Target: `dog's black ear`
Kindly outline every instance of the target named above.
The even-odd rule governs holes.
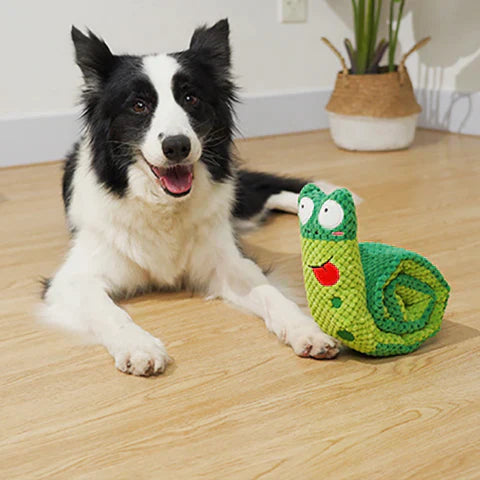
[[[95,35],[89,29],[88,36],[84,34],[74,26],[72,26],[71,35],[75,49],[76,61],[82,72],[86,82],[98,82],[106,79],[113,67],[115,58],[104,41]]]
[[[209,55],[214,62],[219,66],[223,68],[230,68],[230,59],[229,26],[228,19],[222,19],[209,28],[205,26],[196,29],[190,41],[190,49],[196,51],[203,52]]]

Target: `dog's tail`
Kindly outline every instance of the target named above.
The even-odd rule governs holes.
[[[296,213],[296,209],[297,195],[308,180],[304,180],[273,175],[266,173],[244,170],[240,170],[237,177],[236,192],[236,199],[234,211],[234,216],[238,219],[245,220],[249,220],[263,213],[266,209],[269,210],[277,209],[293,213]]]
[[[276,210],[296,214],[297,212],[298,195],[303,186],[313,180],[280,176],[267,173],[244,170],[239,170],[236,180],[236,197],[234,211],[234,217],[247,228],[257,223],[263,219],[269,211]],[[325,181],[314,181],[314,183],[322,189],[327,194],[335,190],[338,186]],[[362,199],[353,193],[356,204],[360,203]]]

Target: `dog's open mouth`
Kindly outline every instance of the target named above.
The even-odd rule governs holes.
[[[156,167],[147,162],[151,170],[166,193],[173,196],[178,197],[184,196],[190,193],[193,181],[193,165],[177,165],[170,167]]]

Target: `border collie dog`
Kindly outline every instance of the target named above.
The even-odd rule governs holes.
[[[322,332],[314,321],[274,287],[255,263],[243,255],[237,244],[236,233],[241,223],[255,223],[273,208],[296,213],[297,195],[304,182],[239,169],[232,155],[233,107],[236,89],[231,79],[228,20],[221,20],[210,28],[202,27],[194,32],[187,50],[175,53],[138,56],[112,54],[105,42],[90,32],[86,36],[73,26],[71,31],[78,65],[83,75],[84,135],[67,159],[63,179],[63,196],[72,245],[64,263],[46,286],[44,294],[44,318],[48,323],[84,335],[105,346],[122,372],[146,376],[162,373],[170,360],[163,343],[134,323],[128,313],[113,301],[147,290],[186,288],[228,301],[261,317],[269,330],[301,356],[332,359],[339,351],[337,342]]]

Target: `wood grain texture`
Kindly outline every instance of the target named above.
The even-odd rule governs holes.
[[[34,320],[41,275],[49,276],[60,263],[68,244],[60,197],[60,165],[56,163],[0,170],[0,400],[0,479],[268,479],[315,478],[474,479],[480,476],[480,274],[480,139],[421,130],[411,150],[391,153],[351,153],[335,149],[326,131],[239,141],[237,147],[247,166],[323,179],[349,186],[366,200],[359,209],[359,240],[382,241],[420,252],[437,264],[452,286],[452,293],[442,331],[418,351],[402,358],[372,359],[347,351],[331,362],[299,358],[268,333],[260,320],[217,301],[205,301],[186,292],[146,295],[124,303],[138,324],[164,340],[176,363],[161,377],[144,379],[117,373],[110,357],[101,346],[87,346],[37,325]],[[276,267],[275,275],[286,279],[292,288],[302,285],[298,225],[295,216],[275,215],[264,228],[246,237],[245,243],[263,265]]]

